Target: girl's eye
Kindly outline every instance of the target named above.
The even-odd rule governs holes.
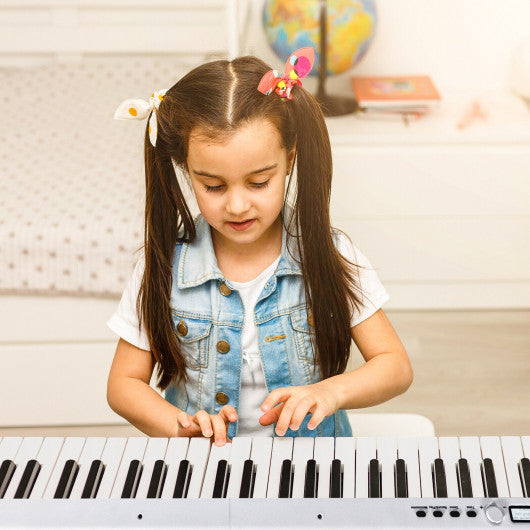
[[[205,188],[207,192],[214,192],[219,191],[221,190],[223,186],[222,185],[218,186],[209,186],[205,185]]]
[[[266,181],[258,183],[252,183],[253,186],[257,188],[264,188],[268,186],[269,182],[269,180]]]
[[[211,186],[205,185],[205,190],[208,192],[216,192],[221,191],[224,186],[224,185],[215,186]],[[266,181],[257,183],[259,182],[252,183],[252,186],[259,189],[267,187],[269,184],[269,180]]]

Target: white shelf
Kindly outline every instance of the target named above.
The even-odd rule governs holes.
[[[367,145],[376,146],[420,144],[455,145],[483,144],[492,145],[519,145],[530,146],[530,112],[519,98],[506,91],[489,97],[497,102],[489,104],[490,112],[488,119],[475,119],[463,130],[458,130],[457,125],[468,103],[473,100],[474,95],[456,92],[443,93],[441,107],[407,125],[400,119],[392,120],[354,115],[327,118],[328,129],[333,146],[346,145]]]

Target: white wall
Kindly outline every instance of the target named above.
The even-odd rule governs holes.
[[[498,88],[506,85],[510,58],[516,46],[525,39],[530,39],[530,0],[376,0],[378,23],[374,40],[363,60],[349,72],[338,76],[342,84],[347,83],[347,77],[352,73],[359,75],[388,75],[422,73],[428,72],[440,87]],[[261,24],[261,12],[262,0],[252,0],[252,22],[248,40],[248,49],[277,68],[280,62],[268,45]]]

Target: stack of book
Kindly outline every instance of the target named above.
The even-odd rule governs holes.
[[[417,118],[440,106],[441,98],[439,93],[429,76],[418,76],[364,77],[353,76],[351,80],[354,93],[361,114],[380,117]]]

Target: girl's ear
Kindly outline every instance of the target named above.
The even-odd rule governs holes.
[[[295,145],[291,151],[290,151],[288,155],[287,160],[288,173],[291,173],[293,168],[293,164],[296,152],[296,147]]]

